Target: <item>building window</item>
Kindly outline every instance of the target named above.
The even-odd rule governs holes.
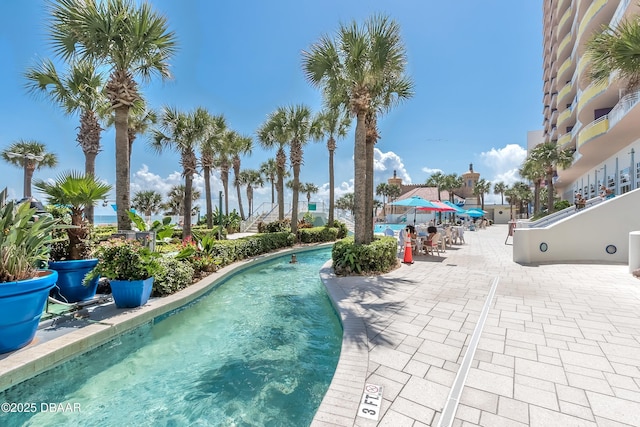
[[[631,190],[630,173],[630,168],[629,167],[622,169],[619,173],[619,183],[620,193],[623,194]]]
[[[636,183],[635,188],[639,188],[640,186],[640,162],[636,163],[636,172],[635,174],[636,178]]]
[[[608,175],[607,178],[607,188],[612,189],[616,188],[615,187],[615,181],[614,176]]]

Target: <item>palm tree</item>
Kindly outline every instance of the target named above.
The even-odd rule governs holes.
[[[514,196],[516,201],[519,205],[519,212],[521,213],[525,210],[524,205],[529,203],[531,199],[531,191],[529,185],[523,182],[515,182],[512,187],[513,191],[512,196]],[[528,208],[526,211],[528,216]]]
[[[271,185],[271,204],[273,205],[275,202],[275,186],[277,171],[277,165],[275,159],[270,159],[260,164],[260,172],[267,182],[268,181]]]
[[[306,194],[307,202],[307,211],[309,211],[309,205],[312,194],[314,194],[318,193],[319,189],[314,183],[304,183],[299,185],[299,191]]]
[[[277,176],[278,208],[280,221],[284,220],[284,179],[286,172],[286,162],[287,158],[284,148],[290,143],[287,126],[287,116],[285,108],[279,108],[269,115],[267,119],[259,128],[257,132],[258,139],[262,147],[268,149],[277,148],[276,157]]]
[[[209,114],[205,109],[199,108],[190,113],[184,113],[172,108],[164,107],[161,113],[160,126],[152,130],[151,147],[159,153],[165,148],[172,148],[180,154],[180,162],[182,166],[182,175],[185,179],[184,206],[183,239],[188,239],[191,234],[191,214],[193,186],[193,177],[197,172],[197,163],[196,152],[199,143],[207,129]]]
[[[386,202],[388,201],[389,185],[390,184],[385,183],[381,183],[376,186],[375,194],[383,197],[383,211],[386,215]]]
[[[147,216],[147,220],[150,221],[152,215],[160,209],[162,205],[162,195],[154,190],[143,190],[135,193],[132,199],[132,208],[133,208],[142,212]]]
[[[46,148],[45,144],[31,140],[20,140],[13,143],[3,150],[1,154],[3,159],[10,164],[23,168],[23,197],[27,198],[31,198],[31,184],[33,175],[36,170],[45,167],[55,167],[58,162],[55,154],[46,152]]]
[[[587,42],[586,54],[591,60],[590,67],[587,72],[588,77],[595,83],[602,83],[607,82],[613,73],[617,71],[619,80],[626,81],[628,89],[637,88],[640,84],[640,66],[639,62],[640,42],[640,19],[636,16],[630,19],[619,22],[615,27],[603,27],[601,33],[595,35]]]
[[[226,133],[229,138],[231,154],[232,154],[232,162],[234,173],[234,186],[236,187],[241,220],[246,220],[243,207],[241,193],[241,183],[239,179],[241,163],[240,155],[250,155],[253,147],[253,142],[251,138],[247,136],[242,136],[235,132]]]
[[[327,136],[327,147],[329,154],[329,204],[328,223],[333,225],[335,204],[334,200],[335,196],[334,155],[336,148],[336,137],[345,137],[350,126],[351,121],[346,111],[335,108],[331,109],[325,109],[318,114],[311,130],[312,137],[319,140]]]
[[[461,188],[464,183],[463,178],[454,173],[455,174],[449,174],[444,177],[443,188],[448,191],[449,201],[454,203],[454,196],[455,198],[454,190]]]
[[[253,192],[254,188],[258,187],[262,187],[264,184],[263,176],[259,171],[251,169],[247,169],[240,172],[239,179],[240,184],[246,186],[246,191],[248,203],[249,213],[249,218],[253,213]]]
[[[390,184],[387,189],[387,195],[388,199],[390,202],[394,202],[402,193],[401,187],[399,185],[395,184]]]
[[[76,113],[80,115],[80,124],[76,140],[85,154],[85,174],[95,175],[95,160],[101,149],[101,127],[97,117],[107,108],[107,100],[104,94],[104,78],[93,62],[85,61],[72,63],[67,74],[59,75],[52,61],[44,60],[37,65],[28,69],[24,74],[27,81],[26,87],[33,94],[44,94],[55,104],[63,109],[65,113],[71,115]],[[93,205],[89,204],[86,208],[85,217],[89,223],[93,223]]]
[[[473,190],[473,194],[477,196],[479,196],[481,203],[481,209],[484,210],[484,198],[485,194],[489,192],[492,184],[484,179],[479,179],[474,186]]]
[[[545,173],[545,179],[548,190],[547,208],[549,213],[554,212],[554,188],[553,177],[558,167],[564,168],[572,164],[573,156],[573,151],[570,149],[561,150],[554,142],[537,145],[530,153],[530,157],[544,169]]]
[[[367,144],[367,115],[378,106],[381,110],[390,108],[392,104],[411,95],[412,83],[405,75],[406,59],[405,50],[400,38],[398,25],[387,17],[379,15],[367,20],[364,27],[360,27],[354,22],[349,25],[341,25],[335,41],[325,35],[307,51],[303,52],[303,66],[307,80],[314,85],[322,88],[325,99],[330,108],[340,107],[347,110],[356,117],[354,155],[355,225],[355,244],[369,244],[374,236],[369,219],[373,214],[372,209],[367,213],[367,207],[373,201],[373,179],[366,174],[373,175],[373,144]]]
[[[355,212],[354,213],[355,208],[354,193],[346,193],[341,197],[336,200],[336,209],[346,210],[350,211],[354,216]]]
[[[507,186],[504,182],[500,181],[494,184],[494,194],[496,195],[500,194],[501,196],[501,204],[504,205],[504,193],[508,187]]]
[[[229,172],[232,167],[233,157],[233,141],[237,134],[233,131],[228,129],[221,134],[219,139],[215,143],[215,154],[213,160],[213,164],[220,172],[220,177],[223,188],[223,194],[225,205],[225,215],[229,215],[229,192],[228,188],[229,180]]]
[[[215,166],[215,153],[220,144],[221,139],[227,131],[226,119],[220,114],[215,116],[210,116],[207,129],[207,133],[200,146],[200,163],[203,170],[205,190],[205,197],[207,225],[209,229],[213,228],[213,212],[211,188],[211,171]]]
[[[168,193],[168,200],[163,204],[162,208],[166,210],[166,215],[174,215],[182,217],[185,216],[186,209],[185,208],[185,197],[186,189],[185,185],[179,184],[181,185],[174,185]],[[191,196],[191,202],[197,201],[200,197],[200,192],[196,190],[193,190]],[[194,207],[190,210],[193,214]]]
[[[299,193],[302,190],[299,188],[300,182],[299,177],[300,173],[300,169],[303,162],[303,147],[308,141],[312,123],[311,112],[308,107],[301,105],[286,107],[286,119],[287,133],[290,139],[289,145],[290,149],[290,153],[289,158],[291,163],[293,174],[293,185],[292,208],[291,231],[295,235],[297,232],[298,211]]]
[[[71,227],[66,230],[69,238],[68,255],[70,260],[78,260],[83,258],[83,250],[82,246],[89,234],[87,227],[83,226],[83,213],[88,205],[92,205],[96,202],[105,198],[111,189],[111,185],[103,183],[97,179],[94,175],[81,173],[72,171],[59,176],[53,184],[39,179],[34,183],[35,187],[47,195],[49,204],[67,206],[71,212]]]
[[[74,60],[95,62],[111,67],[111,73],[106,88],[106,94],[115,113],[116,183],[116,197],[118,230],[131,230],[131,223],[128,214],[130,203],[130,172],[128,126],[129,109],[141,97],[135,77],[140,76],[144,82],[158,74],[162,79],[169,78],[169,60],[176,51],[176,38],[173,32],[168,31],[166,18],[153,11],[150,4],[145,2],[138,4],[132,0],[111,0],[107,1],[85,0],[65,0],[51,3],[50,37],[56,54],[66,61]]]
[[[439,172],[435,172],[426,180],[425,184],[428,186],[437,188],[438,200],[441,200],[441,190],[445,188],[446,182],[446,177],[443,173]]]
[[[519,171],[520,176],[534,183],[534,213],[538,213],[542,210],[540,201],[542,181],[544,180],[546,173],[541,163],[532,157],[530,155],[523,163]]]
[[[148,108],[144,99],[140,98],[134,102],[129,112],[127,135],[128,133],[129,160],[131,157],[133,144],[139,135],[145,134],[149,130],[158,123],[158,116],[156,111]],[[113,111],[109,111],[110,114],[103,118],[107,127],[115,126],[115,115]]]

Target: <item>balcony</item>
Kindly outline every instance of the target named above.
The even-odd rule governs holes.
[[[572,136],[570,132],[563,135],[559,138],[558,139],[557,144],[561,150],[562,149],[568,148],[571,142],[572,138]]]
[[[570,6],[564,13],[560,19],[558,25],[559,32],[560,31],[562,31],[564,27],[567,23],[572,17],[573,13],[573,10]]]
[[[608,86],[606,82],[602,83],[597,83],[599,84],[594,83],[590,84],[581,94],[578,99],[578,112],[585,108],[587,104],[599,95],[605,91]]]
[[[578,60],[577,70],[578,76],[582,76],[586,67],[588,66],[590,62],[590,58],[588,56],[584,55]]]
[[[585,144],[591,140],[601,135],[606,133],[609,129],[609,121],[608,114],[597,119],[584,127],[580,132],[578,136],[577,145],[578,151]]]
[[[621,0],[610,22],[609,26],[614,29],[616,28],[621,21],[624,16],[627,9],[627,8],[631,2],[631,0]]]
[[[565,122],[570,118],[572,114],[572,109],[570,108],[566,108],[562,113],[558,115],[557,124],[558,127],[562,129],[565,127]]]
[[[571,81],[568,83],[559,91],[558,96],[558,102],[562,104],[568,95],[572,92],[573,86],[572,82]]]
[[[624,118],[627,113],[637,105],[640,101],[640,90],[635,92],[627,94],[621,98],[608,115],[610,122],[611,128]]]
[[[558,69],[557,76],[560,81],[563,81],[567,79],[566,75],[571,68],[573,64],[573,59],[572,57],[568,57],[560,66]]]
[[[570,9],[570,5],[571,4],[567,5],[568,0],[558,0],[556,6],[555,13],[558,14],[562,13],[562,10],[568,5]]]
[[[580,23],[578,30],[577,36],[577,40],[580,41],[584,33],[593,19],[599,11],[603,9],[607,5],[608,0],[595,0],[590,6],[587,10]]]
[[[573,34],[570,32],[566,34],[566,35],[563,39],[559,45],[557,50],[558,54],[558,59],[562,59],[562,57],[565,53],[566,48],[567,48],[572,41],[573,39]]]

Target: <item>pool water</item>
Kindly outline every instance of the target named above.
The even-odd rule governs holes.
[[[374,227],[374,233],[384,233],[385,230],[387,226],[396,232],[397,232],[403,229],[408,225],[406,224],[397,224],[391,223],[387,224],[385,223],[381,223],[379,224],[375,224]]]
[[[262,263],[235,275],[188,307],[139,328],[49,371],[0,393],[0,402],[36,402],[36,413],[0,413],[1,426],[189,426],[302,426],[310,424],[333,376],[340,352],[342,333],[341,325],[319,278],[319,269],[330,257],[330,249],[297,253],[298,264],[289,264],[290,255]],[[43,411],[55,403],[67,412]]]

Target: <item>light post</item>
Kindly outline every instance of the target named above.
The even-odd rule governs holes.
[[[17,158],[23,158],[23,198],[31,198],[31,181],[29,175],[29,165],[33,164],[34,171],[38,162],[44,160],[44,156],[31,154],[32,153],[24,153],[6,152],[7,157],[12,159]]]

